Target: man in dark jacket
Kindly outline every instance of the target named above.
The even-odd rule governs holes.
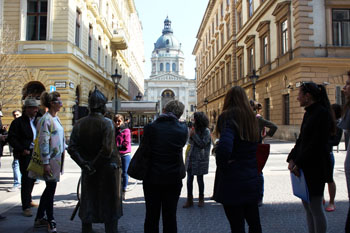
[[[117,233],[118,220],[122,215],[121,184],[121,160],[116,148],[115,139],[115,130],[112,121],[103,116],[106,109],[105,105],[107,100],[101,92],[96,89],[90,96],[88,102],[89,102],[90,114],[75,123],[71,136],[68,151],[72,158],[82,169],[82,174],[81,178],[82,186],[79,216],[82,222],[82,233],[88,233],[92,232],[92,223],[105,223],[105,233]]]
[[[177,232],[176,212],[178,200],[182,187],[182,180],[185,176],[185,169],[182,155],[184,146],[188,137],[188,131],[186,123],[179,122],[179,119],[183,113],[184,109],[184,105],[180,102],[176,100],[168,103],[165,107],[163,112],[158,119],[145,127],[142,143],[147,143],[150,147],[150,164],[148,173],[143,182],[143,187],[146,205],[146,216],[144,226],[144,233],[154,233],[159,232],[159,220],[161,211],[163,218],[163,232],[168,233],[173,233]]]
[[[31,159],[32,154],[34,146],[34,140],[36,136],[36,124],[38,108],[38,104],[36,100],[31,98],[29,98],[24,101],[23,112],[24,114],[20,117],[15,119],[11,124],[9,129],[8,138],[9,143],[13,148],[13,156],[19,160],[20,170],[22,175],[21,180],[22,187],[21,188],[21,195],[23,215],[27,217],[31,217],[32,213],[30,208],[37,205],[32,202],[32,197],[31,195],[35,180],[28,177],[28,173],[27,168]]]

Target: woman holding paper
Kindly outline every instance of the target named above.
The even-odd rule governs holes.
[[[331,113],[330,103],[324,85],[318,85],[312,82],[302,82],[299,90],[298,99],[300,106],[305,108],[305,112],[299,136],[294,147],[287,158],[288,165],[288,169],[297,176],[300,176],[300,171],[303,171],[309,194],[309,202],[302,200],[306,213],[309,233],[325,233],[327,230],[327,221],[322,202],[323,198],[325,183],[333,181],[330,154],[330,148],[328,144],[328,140],[335,131],[335,120]]]

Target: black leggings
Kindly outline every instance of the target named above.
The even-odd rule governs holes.
[[[53,209],[54,197],[57,184],[57,182],[50,182],[46,181],[46,187],[40,199],[40,203],[38,209],[36,217],[36,219],[40,219],[44,217],[46,212],[47,219],[50,220],[48,221],[54,220],[53,213]]]
[[[187,188],[188,196],[192,196],[193,194],[193,185],[194,175],[191,175],[188,171],[187,176]],[[197,175],[197,179],[199,190],[199,195],[204,195],[204,186],[203,175]]]
[[[245,233],[245,220],[247,221],[249,228],[249,233],[261,233],[262,231],[260,221],[258,204],[257,203],[255,204],[245,204],[237,206],[228,205],[224,205],[225,214],[229,221],[232,233]]]

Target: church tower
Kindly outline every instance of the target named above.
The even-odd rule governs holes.
[[[176,74],[177,75],[184,76],[184,55],[181,49],[181,45],[178,41],[173,34],[173,30],[171,27],[171,22],[167,16],[164,22],[164,29],[162,30],[162,34],[158,39],[154,45],[154,50],[153,50],[151,59],[152,67],[151,78],[154,76],[163,74],[168,73]]]

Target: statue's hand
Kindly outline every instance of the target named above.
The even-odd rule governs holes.
[[[82,165],[82,167],[81,167],[83,171],[84,172],[88,174],[89,175],[91,175],[95,173],[96,171],[94,167],[92,166],[91,165],[89,162],[85,161]]]

